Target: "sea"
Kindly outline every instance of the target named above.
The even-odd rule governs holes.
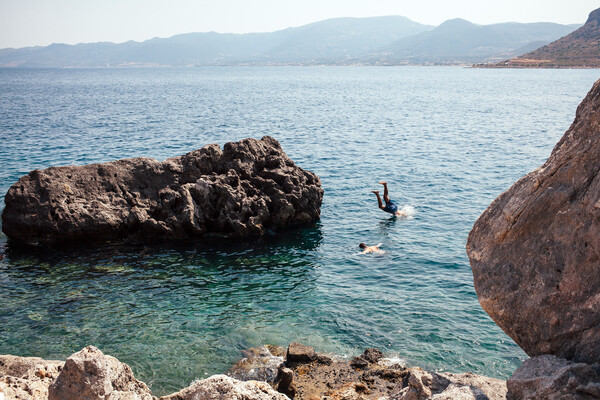
[[[506,380],[527,356],[480,308],[465,248],[467,236],[477,218],[495,198],[525,174],[541,165],[574,119],[576,108],[600,74],[598,70],[477,69],[456,67],[217,67],[134,69],[0,69],[0,209],[7,189],[28,171],[62,165],[83,165],[140,156],[164,160],[215,143],[221,144],[249,137],[274,136],[297,165],[320,176],[324,193],[320,220],[312,225],[245,240],[203,240],[130,245],[103,243],[91,246],[23,248],[0,235],[0,353],[62,360],[90,344],[130,365],[137,378],[148,383],[156,396],[173,392],[196,380],[225,371],[240,358],[243,349],[264,344],[286,345],[295,340],[337,357],[349,358],[372,346],[381,349],[388,357],[436,371],[472,372]],[[409,214],[397,219],[379,210],[372,190],[383,190],[378,181],[388,181],[390,196]],[[359,255],[358,243],[380,244],[384,254]]]

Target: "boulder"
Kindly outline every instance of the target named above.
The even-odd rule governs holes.
[[[278,372],[276,379],[275,387],[277,391],[284,394],[290,398],[290,399],[294,399],[297,392],[297,388],[294,382],[294,373],[292,370],[281,365]]]
[[[28,243],[55,243],[76,241],[97,241],[114,240],[133,241],[178,239],[209,236],[238,237],[261,235],[268,231],[304,224],[319,219],[323,193],[319,178],[314,174],[297,167],[274,138],[266,136],[260,140],[250,139],[225,144],[222,151],[216,143],[183,155],[160,162],[149,158],[134,158],[92,165],[55,167],[30,172],[11,187],[5,197],[6,205],[2,214],[2,229],[12,240]]]
[[[264,382],[254,381],[239,381],[225,375],[214,375],[209,378],[192,383],[190,386],[176,393],[162,397],[158,400],[260,400],[290,400],[287,396],[276,391],[268,384]]]
[[[317,357],[317,355],[314,348],[296,342],[292,342],[288,347],[286,358],[286,363],[309,363],[315,361]]]
[[[482,307],[501,328],[530,356],[550,354],[571,360],[592,363],[600,359],[600,220],[600,83],[598,80],[577,109],[575,120],[542,166],[520,179],[508,190],[495,199],[474,224],[466,246],[473,273],[475,289]]]
[[[554,399],[569,400],[600,399],[600,362],[592,365],[584,363],[577,363],[551,355],[543,355],[528,359],[519,367],[507,382],[508,392],[506,396],[508,400],[519,400]]]
[[[54,382],[50,385],[48,393],[48,400],[142,400],[152,400],[153,398],[149,389],[144,383],[135,379],[130,367],[113,357],[104,354],[93,346],[89,346],[70,356],[66,361],[62,370]]]
[[[20,357],[9,355],[0,355],[0,393],[5,395],[5,399],[24,400],[48,400],[48,387],[58,375],[62,368],[64,362],[44,360],[37,357]]]

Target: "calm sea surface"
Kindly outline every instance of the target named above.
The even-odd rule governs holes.
[[[188,152],[210,143],[223,143],[249,137],[274,136],[297,164],[320,175],[325,193],[321,221],[314,226],[254,240],[240,241],[62,249],[19,249],[0,235],[0,353],[63,359],[90,343],[131,365],[137,377],[149,383],[156,395],[183,388],[194,379],[226,371],[244,348],[267,343],[285,345],[294,340],[340,356],[356,355],[366,347],[376,347],[419,366],[456,372],[471,371],[501,378],[507,378],[526,356],[479,307],[465,248],[468,230],[487,205],[521,176],[541,164],[572,121],[577,106],[600,74],[598,70],[488,70],[453,68],[320,67],[154,69],[0,70],[0,209],[9,186],[31,170],[58,165],[83,164],[139,156],[163,159]],[[371,190],[379,189],[378,180],[388,180],[392,199],[415,210],[411,218],[394,220],[378,209]],[[384,256],[356,256],[359,242],[383,243]]]

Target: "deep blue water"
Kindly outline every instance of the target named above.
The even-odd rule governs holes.
[[[137,156],[165,159],[206,145],[271,134],[298,165],[320,175],[325,193],[321,221],[314,226],[255,240],[139,246],[109,245],[91,248],[22,250],[0,236],[0,353],[63,359],[89,343],[131,365],[137,377],[149,383],[157,394],[173,391],[209,374],[224,372],[244,348],[267,343],[285,345],[296,340],[338,355],[355,355],[367,347],[377,347],[414,365],[455,372],[470,371],[502,378],[508,377],[526,356],[481,310],[472,283],[472,275],[464,248],[470,227],[489,203],[521,176],[540,165],[573,120],[576,107],[599,76],[598,70],[502,70],[412,67],[346,67],[218,68],[176,69],[0,70],[0,201],[12,183],[32,169],[59,165],[101,162]],[[388,180],[392,198],[415,209],[410,219],[391,219],[377,208],[373,191],[379,180]],[[356,256],[358,242],[383,243],[384,256]]]

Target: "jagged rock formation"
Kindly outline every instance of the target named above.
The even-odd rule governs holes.
[[[317,352],[311,347],[297,343],[291,343],[286,354],[292,354],[292,359],[286,358],[285,363],[279,367],[279,373],[274,381],[267,381],[280,391],[296,400],[328,399],[353,400],[426,400],[434,399],[471,400],[505,400],[506,386],[504,381],[470,373],[458,374],[430,372],[417,367],[411,368],[392,363],[377,349],[368,349],[361,355],[351,361],[335,360]],[[252,351],[245,351],[246,359],[243,365],[251,365],[260,371],[264,355],[259,349]],[[227,373],[242,380],[247,374],[237,368],[233,368]],[[264,368],[271,368],[272,361],[267,359]]]
[[[0,393],[4,394],[5,399],[20,400],[48,400],[48,386],[57,378],[65,362],[44,360],[37,357],[20,357],[9,355],[0,355]]]
[[[369,400],[427,400],[431,399],[504,400],[506,392],[506,382],[469,373],[463,374],[435,373],[391,363],[377,349],[368,349],[360,358],[369,364],[364,368],[353,368],[348,361],[333,360],[321,354],[317,354],[311,347],[294,344],[297,349],[301,348],[314,355],[313,359],[300,362],[287,362],[278,366],[277,376],[271,381],[272,374],[268,374],[269,380],[265,382],[251,380],[242,381],[230,376],[218,375],[195,382],[178,392],[161,397],[157,400],[284,400],[291,398],[298,400],[308,399]],[[135,378],[129,366],[89,345],[68,358],[66,362],[8,356],[0,356],[0,394],[8,395],[7,399],[34,400],[71,400],[155,400],[147,386]],[[247,360],[242,364],[232,368],[229,373],[244,378],[252,377],[247,368],[261,368],[261,362],[266,361],[265,368],[271,369],[273,362],[264,358],[280,359],[263,347],[245,352]],[[284,354],[283,349],[267,345],[275,354]]]
[[[519,180],[491,204],[475,223],[468,237],[467,250],[473,272],[475,288],[481,305],[494,321],[531,356],[549,354],[575,361],[593,363],[600,359],[600,211],[600,83],[598,80],[577,109],[575,120],[542,166]]]
[[[48,400],[95,400],[118,399],[154,400],[146,384],[135,379],[130,367],[113,357],[104,354],[93,346],[89,346],[67,358],[62,370],[54,382],[48,388]]]
[[[591,399],[600,399],[600,362],[592,365],[583,363],[576,363],[550,355],[543,355],[526,360],[507,382],[507,400],[562,399],[566,400]]]
[[[2,215],[2,229],[11,239],[28,243],[50,243],[76,241],[177,239],[210,235],[233,237],[260,235],[271,229],[283,228],[314,221],[319,218],[323,191],[317,176],[294,165],[274,138],[266,136],[260,140],[250,139],[225,144],[222,151],[216,143],[190,153],[161,162],[146,158],[134,158],[101,164],[57,167],[34,171],[23,177],[10,188],[5,198],[6,206]]]
[[[571,33],[551,43],[540,48],[499,64],[496,66],[503,67],[514,67],[521,68],[525,67],[548,68],[554,68],[585,67],[596,68],[600,67],[600,9],[596,9],[590,13],[587,21],[583,26]]]

